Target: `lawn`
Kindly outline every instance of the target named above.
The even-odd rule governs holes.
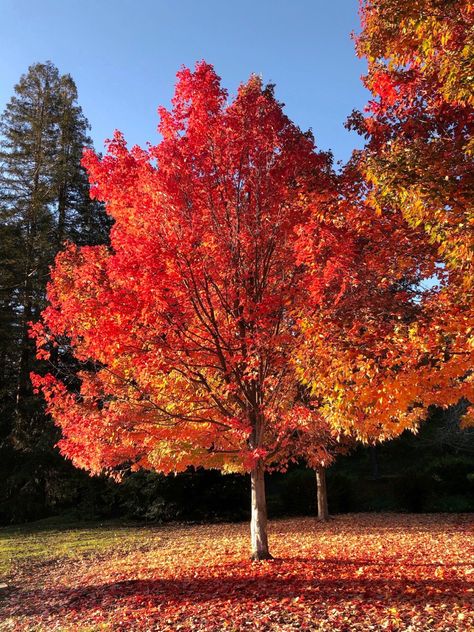
[[[270,541],[275,560],[257,563],[248,561],[248,524],[137,526],[86,524],[58,528],[49,523],[0,530],[0,562],[3,574],[0,592],[0,630],[66,631],[193,630],[281,630],[368,631],[372,630],[461,631],[474,629],[474,516],[465,515],[431,515],[360,514],[338,516],[325,525],[308,518],[277,520],[270,524]]]

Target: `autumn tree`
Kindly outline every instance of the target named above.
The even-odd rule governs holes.
[[[301,379],[311,390],[312,397],[321,401],[320,411],[333,427],[352,432],[369,445],[398,435],[406,428],[416,432],[420,422],[427,417],[430,404],[449,406],[460,400],[473,401],[472,367],[472,229],[469,224],[472,211],[472,96],[466,80],[467,60],[471,54],[468,24],[473,11],[469,3],[399,2],[376,0],[361,3],[363,30],[358,40],[358,52],[368,58],[369,72],[365,82],[374,95],[365,114],[354,113],[349,123],[368,138],[365,149],[356,153],[341,174],[339,204],[344,206],[343,216],[360,236],[371,234],[369,258],[360,250],[360,268],[364,269],[365,282],[356,278],[357,300],[346,291],[333,307],[339,315],[328,324],[328,306],[311,314],[306,326],[312,334],[302,338],[303,347],[297,357]],[[326,354],[333,358],[331,372],[327,372]],[[452,59],[456,59],[460,69],[453,70]],[[358,328],[357,345],[353,333]],[[369,294],[361,301],[361,292]]]
[[[304,299],[305,269],[297,261],[298,226],[303,226],[312,209],[306,204],[309,193],[323,202],[332,189],[332,176],[327,155],[316,153],[311,137],[302,133],[283,113],[270,88],[265,88],[257,77],[250,78],[230,104],[211,66],[200,62],[195,71],[181,70],[171,111],[160,108],[162,142],[153,148],[128,150],[121,135],[116,133],[103,160],[90,152],[85,157],[95,196],[105,201],[115,223],[111,236],[111,247],[79,248],[71,246],[58,257],[49,290],[50,305],[43,314],[45,329],[35,328],[40,344],[54,339],[60,353],[69,343],[82,367],[78,375],[80,395],[67,391],[72,382],[57,380],[51,375],[40,380],[54,418],[62,429],[61,451],[75,463],[93,472],[143,467],[165,472],[185,470],[190,465],[251,472],[252,494],[252,556],[258,560],[268,557],[264,473],[267,464],[274,464],[280,446],[292,436],[288,429],[300,416],[295,405],[298,383],[288,360],[298,326],[295,314]]]
[[[420,422],[427,417],[430,404],[449,406],[460,400],[473,400],[472,379],[472,226],[472,95],[468,79],[473,44],[469,36],[473,7],[468,2],[393,2],[389,0],[370,0],[361,3],[363,30],[357,41],[359,54],[368,58],[369,72],[364,82],[374,95],[364,114],[354,112],[349,123],[367,138],[367,146],[353,156],[339,177],[339,201],[344,219],[363,240],[370,233],[369,251],[358,249],[364,279],[353,277],[356,293],[342,292],[332,306],[319,307],[308,315],[301,349],[296,358],[301,378],[320,405],[319,411],[333,429],[354,433],[359,440],[372,445],[408,430],[416,431]],[[327,356],[333,360],[328,372]]]
[[[318,521],[329,521],[329,509],[326,474],[327,468],[334,464],[338,456],[346,455],[355,445],[355,441],[350,435],[332,427],[322,414],[302,433],[297,431],[297,438],[288,446],[291,452],[291,460],[297,461],[302,460],[315,472],[316,506]]]
[[[453,405],[462,398],[473,401],[474,395],[472,381],[472,295],[474,279],[472,215],[473,185],[472,141],[473,121],[472,62],[473,58],[472,35],[473,5],[466,0],[412,2],[387,0],[366,0],[361,3],[362,31],[357,40],[357,52],[368,60],[368,73],[364,81],[373,96],[364,113],[353,113],[349,123],[367,138],[366,148],[355,157],[367,185],[367,203],[380,215],[399,213],[411,228],[422,228],[436,250],[436,268],[429,285],[438,285],[439,291],[425,294],[423,301],[424,319],[412,326],[407,338],[411,358],[402,358],[406,371],[400,371],[396,381],[406,390],[412,392],[412,405]],[[466,423],[473,416],[467,410]],[[412,385],[417,385],[416,397]]]
[[[326,469],[336,461],[338,456],[348,453],[357,444],[351,433],[333,425],[325,417],[320,406],[321,402],[312,397],[310,389],[301,382],[298,389],[298,397],[299,403],[312,410],[313,414],[306,419],[304,423],[296,423],[290,441],[285,441],[281,447],[278,455],[278,462],[286,464],[297,464],[304,463],[314,471],[315,493],[318,520],[329,521],[329,512],[326,479]]]
[[[71,246],[57,258],[42,323],[34,327],[41,357],[52,344],[58,355],[70,347],[81,367],[76,376],[60,380],[54,375],[34,379],[46,395],[50,412],[64,433],[59,447],[75,464],[93,472],[147,468],[169,473],[198,465],[229,471],[250,471],[252,492],[252,556],[257,559],[269,558],[264,487],[264,470],[284,466],[298,451],[302,437],[320,439],[321,424],[328,424],[332,431],[353,433],[356,438],[389,436],[418,422],[418,411],[407,411],[402,425],[389,414],[377,419],[379,379],[367,379],[390,368],[389,379],[396,374],[391,350],[401,332],[417,321],[420,309],[415,299],[417,285],[435,271],[431,247],[422,230],[410,227],[396,212],[378,218],[348,176],[341,180],[360,193],[356,204],[331,171],[330,157],[316,152],[312,138],[289,121],[270,89],[253,76],[230,104],[211,66],[201,62],[194,71],[181,70],[171,112],[160,107],[162,141],[155,147],[128,150],[122,136],[117,132],[103,160],[90,152],[84,157],[97,198],[104,199],[115,222],[110,247],[78,248]],[[301,398],[301,386],[308,388],[310,398]]]

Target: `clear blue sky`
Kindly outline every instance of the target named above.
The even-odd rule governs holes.
[[[172,95],[176,72],[181,65],[193,65],[196,60],[204,59],[213,65],[231,94],[253,72],[261,74],[264,80],[275,83],[277,98],[286,104],[286,113],[303,129],[312,128],[319,148],[333,150],[336,159],[347,159],[354,147],[361,145],[361,140],[342,126],[353,108],[362,108],[368,97],[359,80],[366,67],[355,55],[350,33],[358,29],[357,0],[6,0],[0,0],[0,111],[11,97],[14,85],[32,62],[51,60],[62,73],[70,73],[78,85],[80,103],[92,127],[92,136],[97,149],[102,150],[104,139],[110,137],[114,129],[120,129],[132,145],[158,140],[156,107],[160,104],[168,105]]]

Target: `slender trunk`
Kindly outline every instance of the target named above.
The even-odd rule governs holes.
[[[28,331],[29,332],[28,322],[30,322],[32,318],[32,311],[31,300],[28,300],[24,308],[22,328],[22,335],[20,343],[20,357],[18,373],[17,388],[17,410],[20,406],[23,399],[27,394],[29,390],[29,374],[31,355],[32,354]]]
[[[30,383],[29,378],[32,350],[31,342],[29,338],[29,323],[32,319],[33,307],[33,296],[35,252],[38,225],[38,212],[42,202],[40,188],[40,176],[44,161],[43,142],[45,107],[44,101],[41,106],[35,142],[35,158],[31,192],[26,221],[25,240],[26,251],[23,286],[23,312],[21,322],[21,330],[20,353],[17,384],[16,405],[16,415],[19,419],[23,412],[24,401],[29,391]]]
[[[264,469],[263,463],[259,461],[251,472],[251,542],[252,552],[251,559],[258,560],[272,559],[268,547],[267,522],[267,516],[265,490]]]
[[[326,471],[324,467],[318,467],[316,470],[317,496],[317,501],[318,519],[321,521],[328,521],[329,517],[327,496],[326,475]]]

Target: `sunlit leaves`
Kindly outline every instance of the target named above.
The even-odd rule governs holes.
[[[164,140],[149,149],[128,148],[121,134],[116,132],[103,159],[88,151],[84,159],[96,196],[105,201],[114,222],[110,249],[68,247],[57,259],[48,294],[50,304],[33,331],[43,357],[51,346],[63,345],[82,366],[74,378],[33,378],[48,398],[49,410],[62,430],[61,452],[89,471],[149,467],[166,472],[181,470],[192,464],[229,470],[250,469],[261,459],[270,467],[285,463],[288,441],[299,421],[290,413],[297,400],[299,378],[289,360],[299,335],[299,316],[310,295],[340,291],[345,285],[347,258],[343,228],[334,226],[327,201],[337,193],[328,155],[317,152],[309,135],[301,132],[284,114],[271,89],[253,75],[230,102],[213,68],[201,61],[194,70],[180,70],[171,111],[160,108],[160,129]],[[304,228],[314,214],[312,243],[322,236],[311,265],[305,264],[298,250]]]
[[[368,139],[367,147],[353,158],[363,173],[367,187],[366,200],[378,215],[398,213],[415,230],[422,230],[435,249],[435,268],[422,300],[423,316],[410,330],[406,339],[407,353],[400,356],[400,366],[413,367],[401,380],[391,380],[387,385],[387,394],[394,395],[397,388],[404,393],[419,390],[413,403],[447,405],[462,397],[472,400],[472,377],[473,341],[469,332],[474,320],[472,291],[474,287],[473,186],[472,136],[474,120],[472,93],[472,36],[473,4],[468,0],[456,0],[441,3],[436,0],[409,1],[363,0],[361,4],[362,31],[357,40],[358,53],[368,60],[368,73],[365,82],[373,96],[366,109],[366,115],[354,114],[350,123]],[[430,295],[429,287],[437,282],[438,290]]]

